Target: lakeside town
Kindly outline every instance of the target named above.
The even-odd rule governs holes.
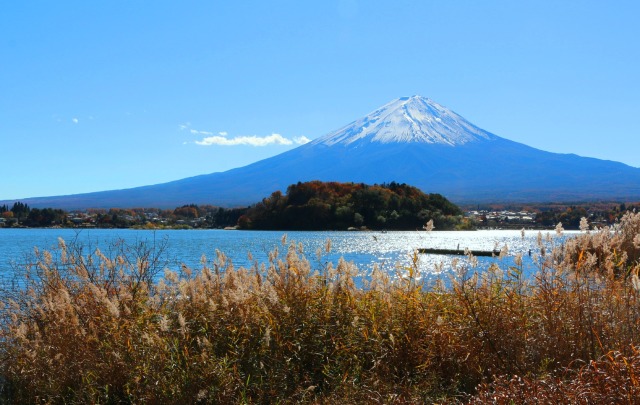
[[[173,209],[141,208],[123,209],[119,208],[78,210],[67,211],[48,208],[30,208],[25,204],[18,202],[11,207],[0,205],[0,228],[32,227],[37,228],[53,227],[64,228],[130,228],[153,229],[214,229],[235,228],[239,218],[247,212],[248,208],[226,208],[211,206],[187,205]],[[486,209],[464,210],[464,217],[471,221],[474,229],[547,229],[561,222],[566,229],[578,229],[581,217],[587,218],[592,226],[600,227],[613,224],[628,209],[635,207],[617,203],[595,205],[542,207],[534,209]]]

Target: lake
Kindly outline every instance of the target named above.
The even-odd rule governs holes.
[[[288,243],[293,241],[302,245],[306,256],[315,269],[329,261],[335,263],[341,257],[358,265],[362,276],[368,276],[376,263],[381,269],[395,274],[397,268],[409,265],[414,251],[419,248],[429,248],[487,250],[508,246],[509,254],[507,258],[479,258],[480,268],[487,268],[493,261],[503,266],[513,265],[513,255],[522,253],[526,271],[535,270],[535,264],[528,254],[530,249],[534,254],[539,251],[537,244],[538,231],[526,231],[523,238],[520,231],[506,230],[462,231],[420,231],[359,232],[337,231],[310,232],[195,230],[164,230],[98,229],[0,229],[0,273],[4,278],[12,275],[14,266],[26,263],[35,246],[39,249],[54,249],[60,237],[68,243],[75,241],[83,245],[88,250],[99,246],[103,251],[115,240],[122,240],[128,243],[143,243],[151,244],[166,241],[166,257],[169,268],[176,269],[183,264],[195,269],[200,268],[203,255],[211,262],[216,256],[216,250],[221,251],[231,259],[235,267],[248,267],[252,265],[249,253],[256,262],[266,263],[270,251],[277,247],[283,253],[282,238],[286,235]],[[451,270],[452,256],[419,254],[419,267],[423,274],[432,275]],[[565,232],[564,237],[557,237],[554,231],[541,231],[547,250],[577,232]],[[323,253],[327,240],[331,240],[331,251],[318,259],[316,252],[320,249]],[[456,257],[462,263],[466,262],[466,257]]]

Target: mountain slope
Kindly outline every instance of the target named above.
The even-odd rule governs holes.
[[[416,186],[426,192],[440,193],[454,202],[527,201],[568,201],[602,199],[640,199],[640,170],[621,163],[543,151],[499,137],[475,126],[450,110],[426,98],[415,96],[396,100],[338,130],[292,150],[247,166],[223,172],[198,176],[167,183],[130,189],[56,197],[24,199],[30,206],[71,208],[104,207],[173,207],[188,203],[239,206],[255,203],[275,190],[285,190],[289,184],[312,180],[373,183],[402,182]]]

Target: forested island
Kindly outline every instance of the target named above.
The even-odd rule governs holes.
[[[415,187],[394,182],[380,185],[368,185],[360,183],[347,183],[312,181],[290,185],[285,195],[278,191],[249,208],[247,212],[239,218],[238,226],[242,229],[286,230],[392,229],[397,230],[412,230],[421,229],[424,224],[432,219],[436,229],[469,229],[473,226],[470,221],[464,218],[461,209],[439,194],[426,194]]]

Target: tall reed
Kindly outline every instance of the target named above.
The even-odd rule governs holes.
[[[638,389],[637,371],[640,312],[638,269],[640,214],[627,213],[616,227],[587,232],[540,257],[538,274],[524,278],[521,265],[509,267],[499,263],[484,271],[457,265],[450,280],[422,281],[416,254],[412,265],[398,269],[394,278],[376,269],[363,287],[355,287],[356,267],[346,261],[313,267],[299,245],[285,241],[270,254],[268,262],[237,269],[221,251],[211,260],[203,258],[201,268],[165,269],[158,250],[142,245],[120,245],[106,253],[60,242],[54,252],[36,251],[32,264],[22,267],[17,282],[5,285],[0,296],[0,368],[2,396],[6,402],[107,403],[125,402],[170,403],[363,403],[490,402],[526,399],[533,391],[553,400],[552,390],[574,398],[606,388],[630,399]]]

